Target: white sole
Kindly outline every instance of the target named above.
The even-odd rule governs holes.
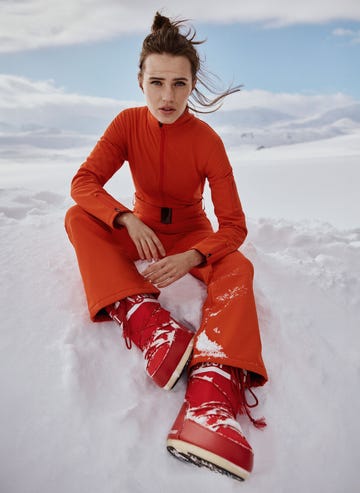
[[[190,357],[194,345],[194,341],[195,337],[193,337],[190,341],[181,359],[173,373],[170,378],[166,384],[163,388],[166,390],[171,390],[174,386],[177,381],[180,377],[183,370]]]
[[[215,454],[204,449],[183,441],[174,439],[167,439],[167,448],[171,454],[179,459],[193,463],[198,466],[204,466],[212,470],[231,476],[238,480],[245,480],[249,477],[250,472]]]

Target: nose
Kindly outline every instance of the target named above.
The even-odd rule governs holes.
[[[172,102],[174,99],[174,88],[170,85],[165,85],[164,83],[162,94],[162,101],[168,103]]]

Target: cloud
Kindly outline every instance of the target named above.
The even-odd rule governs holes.
[[[24,77],[0,74],[0,156],[7,158],[37,154],[40,160],[44,149],[72,152],[78,148],[83,148],[85,156],[103,132],[114,116],[124,108],[144,103],[133,101],[121,101],[107,98],[93,97],[67,92],[50,81],[34,81]],[[326,138],[349,132],[360,126],[360,103],[351,97],[341,93],[327,95],[323,94],[273,93],[261,90],[244,91],[227,98],[222,110],[205,118],[219,132],[227,146],[236,146],[245,144],[255,146],[266,146]]]
[[[114,100],[109,98],[100,98],[65,92],[62,87],[58,87],[51,81],[34,81],[24,77],[0,74],[0,156],[17,156],[22,153],[29,154],[30,148],[45,149],[72,149],[84,147],[90,149],[116,114],[126,107],[137,105],[140,102]]]
[[[89,96],[67,92],[50,80],[32,80],[28,78],[12,75],[0,74],[0,109],[1,119],[9,125],[17,127],[28,125],[35,125],[44,126],[88,133],[99,132],[99,122],[105,122],[105,124],[123,108],[145,103],[138,101],[122,101],[110,98]],[[312,117],[323,112],[350,105],[355,102],[352,97],[342,93],[328,94],[280,93],[254,89],[255,90],[243,90],[230,96],[226,99],[221,112],[225,114],[232,111],[239,110],[243,111],[255,108],[260,108],[298,118]]]
[[[0,111],[3,128],[28,129],[50,128],[75,132],[90,133],[100,132],[121,109],[138,103],[130,101],[121,101],[109,98],[105,98],[82,95],[74,93],[67,93],[63,88],[55,86],[54,82],[50,80],[42,81],[34,81],[27,78],[12,75],[0,74]]]
[[[337,28],[332,31],[332,35],[339,37],[345,37],[350,39],[351,44],[359,44],[360,42],[360,30],[356,30],[340,28]]]
[[[354,98],[342,93],[328,94],[296,93],[273,93],[268,91],[255,89],[250,91],[244,90],[234,94],[227,98],[223,106],[223,110],[227,111],[240,110],[246,110],[259,107],[284,114],[299,118],[307,118],[332,109],[344,107],[354,103]]]
[[[0,34],[0,52],[10,52],[33,49],[49,46],[58,46],[103,40],[130,33],[138,33],[145,34],[149,29],[155,11],[161,7],[164,13],[171,16],[178,16],[192,19],[195,25],[199,22],[222,23],[247,22],[258,22],[268,26],[281,26],[302,23],[322,23],[337,20],[360,20],[360,2],[356,0],[343,0],[339,2],[330,2],[326,0],[274,0],[270,2],[266,0],[243,0],[224,0],[210,4],[207,0],[184,0],[180,3],[168,0],[164,0],[160,3],[146,0],[101,0],[64,0],[60,2],[56,0],[1,0]]]

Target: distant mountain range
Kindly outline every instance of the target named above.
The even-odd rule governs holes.
[[[259,149],[265,147],[272,147],[280,145],[318,140],[347,134],[352,132],[360,127],[360,102],[348,106],[336,108],[308,118],[303,118],[279,111],[257,106],[249,108],[234,110],[224,110],[207,115],[198,115],[213,126],[223,139],[226,146],[232,147],[246,145]],[[19,126],[18,121],[0,121],[0,157],[14,156],[18,149],[28,147],[43,149],[69,149],[81,147],[91,148],[114,116],[114,108],[110,111],[101,111],[97,114],[87,115],[83,112],[68,114],[71,109],[66,109],[61,113],[49,113],[41,120],[41,113],[36,111],[33,116],[30,111]]]
[[[258,107],[220,112],[209,115],[205,118],[221,135],[226,145],[231,146],[250,145],[256,147],[269,147],[329,138],[350,133],[355,129],[360,128],[360,104],[358,103],[349,106],[333,109],[309,118],[301,118],[274,110]]]

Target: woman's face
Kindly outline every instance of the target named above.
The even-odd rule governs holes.
[[[195,84],[192,78],[190,61],[184,56],[175,56],[167,54],[150,54],[145,60],[142,74],[139,78],[139,82],[145,96],[147,105],[153,116],[160,122],[166,124],[174,123],[183,113],[187,106],[188,99],[193,89]]]

